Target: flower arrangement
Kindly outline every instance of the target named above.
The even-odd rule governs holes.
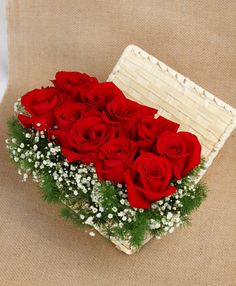
[[[158,110],[138,103],[125,97],[124,93],[112,82],[99,83],[96,78],[80,72],[61,72],[56,73],[55,78],[52,82],[54,86],[32,90],[21,97],[15,104],[15,110],[16,116],[9,121],[9,137],[7,141],[7,147],[13,160],[19,166],[19,171],[25,181],[31,173],[34,180],[40,184],[44,198],[49,202],[61,202],[65,205],[60,212],[63,217],[72,219],[77,225],[88,225],[100,230],[108,239],[120,241],[129,241],[130,247],[136,250],[142,245],[146,235],[150,234],[158,238],[168,233],[172,233],[174,229],[189,222],[188,214],[200,205],[207,193],[205,185],[197,182],[199,172],[204,166],[204,161],[201,157],[201,146],[196,136],[191,133],[178,131],[179,124],[158,115]],[[91,236],[96,234],[91,230]]]

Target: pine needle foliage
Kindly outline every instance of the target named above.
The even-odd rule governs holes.
[[[32,174],[34,179],[38,182],[41,188],[43,199],[49,203],[64,203],[59,215],[66,220],[72,220],[74,224],[83,227],[87,225],[96,226],[103,230],[105,236],[110,239],[124,240],[128,240],[132,247],[138,248],[142,245],[147,233],[150,233],[158,237],[168,232],[171,228],[171,218],[168,222],[168,216],[178,217],[182,225],[188,225],[190,220],[188,215],[199,207],[207,195],[207,188],[205,184],[201,182],[193,186],[193,181],[190,179],[197,176],[200,170],[204,168],[204,158],[199,166],[180,182],[176,181],[171,182],[178,188],[178,193],[153,204],[151,208],[146,210],[140,209],[132,209],[128,203],[126,190],[116,186],[109,182],[100,182],[94,192],[89,188],[85,191],[81,190],[77,187],[78,165],[77,163],[68,164],[60,152],[50,154],[50,148],[57,148],[56,142],[52,142],[50,147],[46,137],[37,135],[35,131],[26,129],[22,127],[17,118],[13,117],[8,121],[9,135],[7,145],[12,161],[17,164],[20,171],[25,172],[24,176],[28,177],[28,174]],[[54,173],[60,174],[62,170],[67,170],[71,180],[70,184],[64,180],[55,179]],[[89,168],[87,174],[81,173],[81,179],[94,175]],[[52,165],[44,164],[48,159]],[[178,226],[177,219],[176,221],[174,226]],[[182,197],[180,190],[185,194]],[[36,163],[40,160],[40,164]]]

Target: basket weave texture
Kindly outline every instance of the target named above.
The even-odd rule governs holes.
[[[107,80],[115,83],[124,93],[129,98],[145,105],[152,107],[157,108],[158,114],[176,122],[180,124],[180,130],[191,132],[197,136],[202,146],[202,155],[206,160],[206,168],[201,172],[196,180],[196,184],[200,180],[209,167],[229,136],[236,126],[236,110],[232,107],[179,73],[169,67],[137,46],[133,45],[129,45],[124,51]],[[129,241],[112,239],[111,242],[115,244],[117,248],[127,254],[134,254],[138,249],[130,247]],[[143,243],[144,246],[153,236],[147,233]],[[99,233],[105,236],[102,229],[96,228]]]
[[[180,130],[191,132],[197,136],[202,146],[202,155],[206,160],[206,169],[209,167],[229,136],[236,126],[236,110],[232,107],[179,73],[169,67],[137,46],[133,45],[129,45],[124,51],[116,65],[108,78],[108,81],[113,81],[125,94],[129,98],[148,106],[157,108],[159,114],[180,124]],[[204,175],[205,170],[200,174],[199,179]]]

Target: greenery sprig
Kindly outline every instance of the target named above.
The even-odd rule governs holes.
[[[44,133],[26,129],[22,127],[17,118],[13,117],[8,123],[9,129],[9,137],[6,141],[12,160],[16,163],[22,176],[24,182],[30,174],[35,181],[39,183],[41,187],[43,199],[50,203],[64,203],[60,213],[66,220],[71,219],[76,225],[83,226],[91,226],[100,229],[108,239],[115,239],[121,241],[128,241],[131,248],[139,248],[142,244],[147,234],[150,233],[158,238],[165,234],[173,232],[175,228],[185,224],[189,222],[189,214],[198,207],[206,197],[207,191],[205,184],[201,183],[195,184],[194,182],[198,175],[200,170],[204,168],[204,161],[187,176],[180,181],[175,181],[171,182],[178,188],[176,193],[152,204],[151,208],[146,210],[131,208],[127,198],[127,191],[124,185],[114,185],[110,182],[101,182],[97,179],[97,175],[93,164],[87,165],[75,163],[68,163],[61,153],[60,148],[54,141],[49,142]],[[94,235],[93,231],[89,234]]]

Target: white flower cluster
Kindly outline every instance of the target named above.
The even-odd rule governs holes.
[[[182,223],[180,216],[180,213],[175,214],[177,213],[168,212],[166,216],[163,216],[161,220],[159,221],[155,221],[154,219],[150,219],[150,229],[154,230],[163,229],[164,231],[163,235],[167,234],[168,233],[172,233],[176,227],[179,227]],[[155,236],[159,239],[161,237],[159,236]]]
[[[127,190],[123,189],[122,191],[122,185],[118,184],[117,188],[121,190],[118,193],[120,197],[120,202],[122,210],[118,209],[120,207],[115,205],[111,207],[109,212],[106,211],[103,206],[105,197],[104,199],[103,195],[100,190],[100,183],[101,182],[97,181],[91,193],[91,198],[94,204],[90,206],[90,209],[94,215],[95,218],[99,218],[104,217],[104,213],[106,213],[106,220],[109,225],[111,221],[111,220],[115,218],[120,222],[118,223],[112,222],[112,226],[114,227],[119,226],[121,229],[124,225],[124,221],[129,223],[136,219],[135,218],[136,211],[133,209],[128,206],[130,206],[127,197]],[[96,227],[96,223],[94,222],[93,217],[89,217],[85,222],[85,224],[88,224],[92,226]],[[111,183],[107,181],[106,183],[111,186]]]
[[[47,142],[46,136],[44,132],[28,132],[24,135],[26,139],[24,142],[17,142],[16,138],[7,139],[6,143],[12,155],[13,160],[19,164],[19,172],[23,177],[24,182],[28,177],[31,172],[35,181],[40,181],[39,176],[41,171],[46,170],[53,178],[60,193],[63,202],[68,206],[73,208],[79,215],[84,224],[97,228],[99,219],[103,219],[104,227],[111,228],[119,227],[123,228],[125,224],[135,222],[138,214],[144,212],[144,209],[131,208],[128,199],[127,190],[124,185],[118,184],[115,189],[119,204],[108,207],[109,211],[105,207],[103,194],[101,190],[101,184],[97,177],[96,171],[93,164],[88,165],[80,164],[71,164],[62,156],[60,146],[57,146],[55,142]],[[191,181],[189,177],[188,185],[184,185],[181,181],[177,181],[177,193],[151,204],[151,210],[159,214],[158,219],[149,219],[149,229],[161,234],[172,233],[175,227],[179,227],[183,222],[181,219],[181,207],[182,209],[181,199],[185,196],[189,196],[194,199],[195,188]],[[81,197],[87,199],[87,203],[84,203],[82,207],[82,213],[80,212],[81,208],[79,201]],[[22,165],[26,163],[30,164],[28,166]],[[93,231],[89,235],[94,236]],[[105,184],[111,185],[110,181]],[[78,204],[78,209],[75,208],[76,204]],[[44,142],[44,147],[42,148],[42,142]],[[156,238],[160,238],[159,234]]]

